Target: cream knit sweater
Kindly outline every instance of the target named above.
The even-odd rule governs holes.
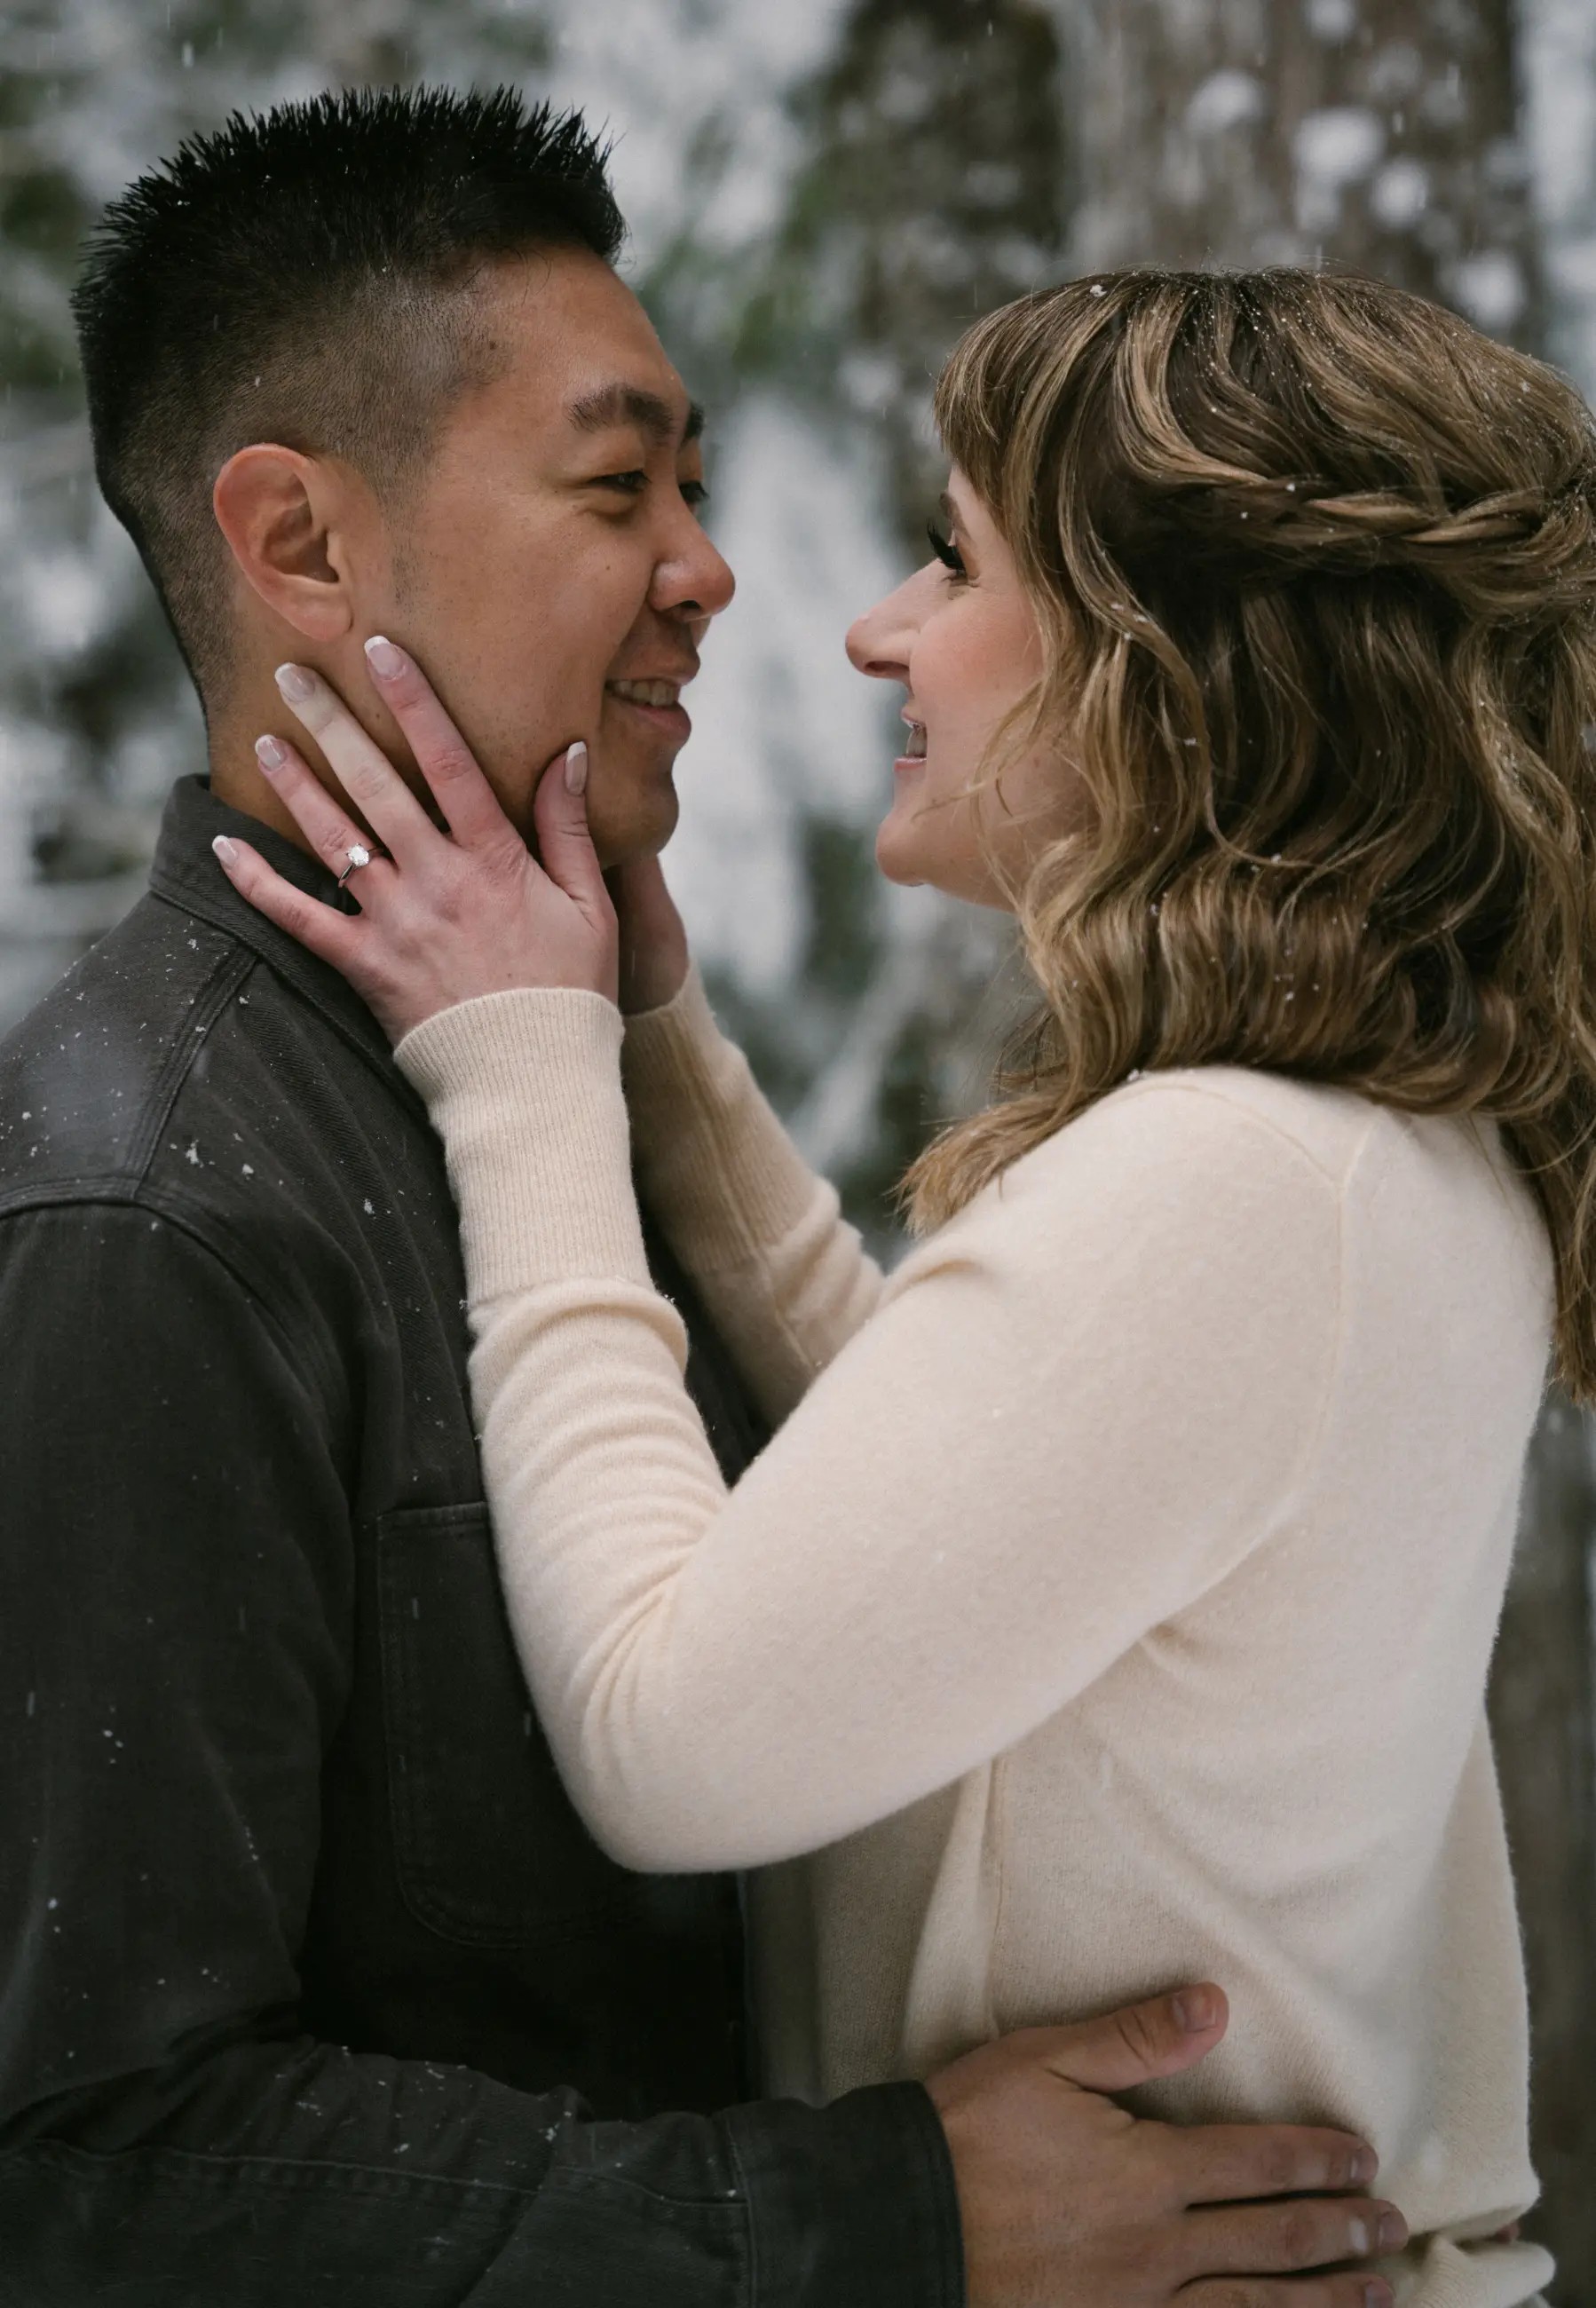
[[[1539,2248],[1479,2243],[1531,2201],[1522,1956],[1482,1696],[1512,1545],[1523,1460],[1547,1374],[1553,1287],[1545,1229],[1491,1127],[1401,1116],[1353,1094],[1221,1066],[1132,1081],[1022,1159],[884,1280],[778,1124],[691,980],[674,1003],[629,1026],[624,1060],[643,1187],[779,1434],[729,1495],[682,1383],[683,1328],[650,1285],[630,1176],[619,1013],[600,997],[567,991],[498,994],[441,1013],[399,1049],[446,1141],[468,1260],[476,1396],[510,1620],[566,1784],[600,1842],[637,1869],[755,1868],[755,1944],[772,2088],[820,2096],[933,2067],[1001,2029],[1085,2015],[1195,1977],[1219,1978],[1233,2006],[1228,2040],[1198,2071],[1144,2093],[1160,2114],[1341,2123],[1371,2139],[1417,2240],[1392,2275],[1421,2308],[1514,2308],[1550,2273]]]

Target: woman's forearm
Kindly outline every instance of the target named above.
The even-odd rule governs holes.
[[[878,1305],[884,1277],[841,1213],[834,1187],[810,1169],[760,1090],[741,1051],[719,1031],[695,971],[669,1006],[628,1020],[621,1059],[643,1198],[701,1290],[708,1311],[768,1417],[778,1424]]]
[[[1162,1092],[1157,1130],[1102,1124],[1055,1149],[916,1253],[748,1473],[728,1494],[684,1383],[681,1321],[650,1285],[630,1180],[617,1057],[620,1017],[594,995],[496,995],[427,1022],[400,1051],[444,1130],[462,1220],[475,1339],[471,1376],[512,1631],[564,1778],[597,1838],[628,1865],[665,1870],[755,1865],[821,1847],[902,1808],[1015,1743],[1250,1551],[1290,1494],[1333,1355],[1338,1223],[1333,1189],[1291,1147],[1214,1101]],[[1199,1223],[1208,1249],[1200,1277],[1184,1254]],[[1258,1259],[1275,1284],[1259,1305]]]

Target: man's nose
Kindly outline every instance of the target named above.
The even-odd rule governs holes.
[[[661,612],[691,621],[707,621],[729,606],[737,586],[732,570],[704,531],[694,522],[694,533],[675,554],[657,565],[652,597],[653,606]]]

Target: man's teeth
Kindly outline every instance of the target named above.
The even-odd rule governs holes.
[[[678,702],[681,685],[673,682],[660,680],[644,681],[616,681],[608,685],[611,691],[624,700],[641,705],[655,707],[671,707]]]
[[[927,754],[927,733],[925,726],[911,722],[909,725],[910,736],[904,753],[904,759],[925,759]]]

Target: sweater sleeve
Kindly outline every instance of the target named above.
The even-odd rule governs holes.
[[[619,1014],[598,996],[562,991],[501,994],[440,1013],[401,1045],[400,1060],[434,1107],[462,1207],[474,1339],[472,1374],[510,1615],[524,1666],[571,1793],[599,1839],[625,1864],[660,1870],[757,1865],[819,1847],[896,1812],[1017,1742],[1281,1527],[1311,1459],[1339,1338],[1340,1188],[1295,1142],[1240,1105],[1174,1077],[1128,1086],[1023,1159],[909,1259],[769,1447],[729,1494],[680,1380],[685,1342],[675,1312],[650,1288],[636,1229],[618,1066]]]
[[[765,1416],[777,1425],[878,1304],[884,1277],[842,1217],[835,1189],[808,1167],[759,1089],[744,1055],[719,1031],[695,967],[671,1003],[626,1021],[621,1068],[643,1199],[690,1275]]]

